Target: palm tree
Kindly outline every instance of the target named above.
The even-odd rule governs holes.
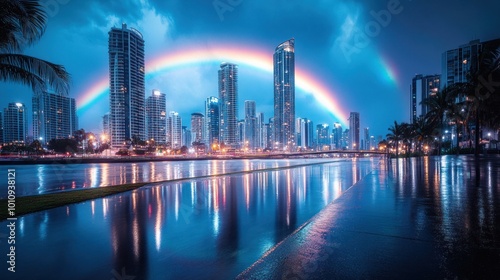
[[[394,120],[394,125],[388,128],[388,130],[392,133],[387,134],[387,139],[391,141],[395,142],[396,148],[396,157],[398,157],[399,153],[399,142],[402,138],[403,134],[403,127],[395,121]]]
[[[40,39],[44,32],[47,19],[46,14],[39,2],[35,0],[0,0],[0,81],[9,81],[18,82],[32,87],[34,92],[38,92],[50,86],[58,92],[67,93],[69,89],[69,75],[63,66],[33,57],[21,54],[22,50],[26,47],[31,45]]]
[[[416,143],[416,147],[419,152],[422,152],[422,145],[427,142],[432,142],[433,136],[433,134],[435,130],[434,126],[430,120],[424,117],[418,117],[413,124],[414,134]]]

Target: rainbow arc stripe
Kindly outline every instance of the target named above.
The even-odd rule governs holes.
[[[184,49],[179,51],[169,52],[163,54],[151,60],[146,63],[146,77],[151,77],[160,73],[182,67],[187,67],[204,63],[223,62],[229,62],[237,64],[241,67],[243,65],[273,74],[272,54],[253,48],[244,48],[235,46],[231,47],[195,49]],[[341,124],[346,125],[347,115],[341,108],[340,104],[335,98],[335,92],[316,78],[310,73],[301,68],[296,66],[296,76],[295,80],[297,89],[311,95],[337,119]],[[79,111],[86,110],[109,92],[109,80],[107,76],[101,78],[81,94],[77,101],[77,106]]]

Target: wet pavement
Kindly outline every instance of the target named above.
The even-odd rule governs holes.
[[[481,157],[478,161],[472,156],[443,156],[382,161],[376,170],[365,177],[282,242],[269,251],[258,261],[240,275],[239,279],[500,279],[500,156]]]

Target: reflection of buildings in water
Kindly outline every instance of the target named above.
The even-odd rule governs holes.
[[[223,183],[217,188],[222,188],[222,206],[218,212],[219,222],[219,233],[217,236],[217,259],[223,263],[232,263],[236,261],[239,241],[238,204],[237,197],[238,187],[243,185],[242,178],[240,177],[227,177],[222,179]],[[221,269],[223,269],[222,265]]]
[[[297,206],[295,186],[294,182],[291,177],[291,171],[289,170],[278,172],[273,172],[273,176],[276,176],[275,180],[277,184],[275,185],[276,191],[276,216],[275,223],[276,227],[275,234],[275,242],[278,243],[295,230],[297,217]]]
[[[145,192],[134,192],[131,194],[122,195],[120,199],[113,199],[114,204],[109,205],[108,212],[110,218],[111,232],[111,241],[113,252],[113,269],[120,273],[124,267],[127,275],[133,275],[140,279],[147,279],[147,237],[146,233],[147,213],[144,208],[146,207]]]

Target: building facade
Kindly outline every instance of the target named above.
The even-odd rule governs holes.
[[[192,142],[200,143],[204,143],[205,136],[204,135],[205,127],[204,122],[205,124],[205,119],[203,114],[199,113],[195,113],[191,114],[191,124]]]
[[[210,150],[216,150],[219,142],[219,121],[220,117],[219,108],[219,99],[216,97],[208,97],[205,103],[205,127],[206,125],[205,134],[205,138],[206,138],[205,142]]]
[[[219,100],[219,143],[224,145],[229,148],[237,148],[239,144],[238,137],[238,106],[237,102],[238,98],[238,66],[230,63],[222,63],[218,72]]]
[[[245,135],[244,139],[245,143],[245,147],[251,150],[253,150],[259,147],[258,122],[256,111],[256,105],[255,101],[247,100],[245,102]]]
[[[360,114],[357,112],[352,112],[350,113],[349,124],[349,149],[355,150],[359,150],[360,148]]]
[[[277,46],[273,57],[274,85],[274,140],[277,144],[278,149],[289,150],[295,149],[296,142],[295,141],[295,70],[294,39],[290,39]]]
[[[316,129],[317,133],[317,139],[318,147],[317,145],[318,150],[325,150],[329,148],[331,143],[330,138],[330,132],[329,125],[327,124],[319,124]]]
[[[181,118],[177,112],[173,111],[171,111],[167,120],[167,146],[171,147],[173,149],[180,149],[182,145],[187,145],[183,143],[183,139],[182,135],[183,133],[182,122]],[[192,135],[189,135],[189,139],[190,137]],[[191,143],[186,144],[188,145]],[[189,141],[190,142],[190,138]]]
[[[78,130],[78,122],[76,112],[76,104],[75,99],[59,94],[43,91],[43,92],[35,94],[32,99],[33,115],[33,138],[39,140],[42,145],[47,145],[50,140],[55,139],[63,139],[71,137],[76,130]]]
[[[3,121],[3,139],[4,143],[25,143],[27,135],[27,113],[24,104],[20,103],[9,103],[7,108],[4,108]]]
[[[440,88],[441,75],[435,74],[437,75],[416,75],[412,80],[410,91],[410,112],[411,114],[410,119],[411,123],[415,123],[416,119],[426,114],[429,110],[427,105],[421,103],[428,98],[437,94]]]
[[[121,28],[112,28],[109,34],[108,50],[109,56],[110,98],[111,136],[111,145],[115,147],[121,147],[125,141],[135,138],[142,140],[146,140],[145,123],[145,65],[144,42],[142,34],[138,31],[123,24]]]
[[[152,140],[157,144],[166,144],[167,140],[166,136],[167,132],[167,125],[166,102],[166,95],[158,90],[153,90],[152,95],[147,98],[146,103],[146,120],[147,140]]]

